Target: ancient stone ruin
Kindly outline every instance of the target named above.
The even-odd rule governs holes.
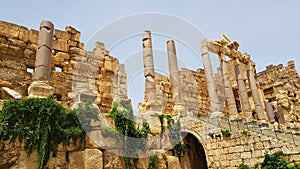
[[[189,169],[222,168],[235,169],[241,164],[253,166],[262,161],[265,153],[272,153],[280,151],[288,155],[286,161],[300,163],[300,104],[299,100],[300,90],[300,78],[293,61],[289,61],[287,66],[279,65],[269,65],[263,72],[256,72],[255,65],[249,54],[238,51],[239,43],[223,35],[220,40],[213,40],[203,39],[201,47],[203,67],[200,62],[198,70],[190,70],[186,68],[179,68],[177,61],[176,48],[174,39],[166,42],[169,66],[169,74],[165,75],[155,72],[152,45],[151,32],[147,30],[141,38],[143,49],[144,68],[145,84],[144,99],[139,104],[139,115],[134,118],[136,128],[141,128],[143,120],[148,123],[150,131],[147,136],[146,155],[138,159],[134,164],[135,168],[143,169],[148,168],[152,156],[156,155],[155,167],[172,169],[181,168]],[[39,31],[0,20],[0,101],[11,99],[22,99],[34,97],[42,98],[51,95],[55,96],[57,102],[65,107],[72,108],[83,98],[92,98],[102,119],[98,122],[106,121],[110,124],[114,124],[114,120],[107,116],[116,101],[121,100],[131,103],[127,95],[126,76],[126,67],[108,52],[103,43],[97,42],[93,51],[84,50],[84,45],[80,40],[80,32],[72,27],[68,26],[63,30],[57,30],[50,21],[42,21]],[[118,154],[118,143],[110,138],[104,138],[101,133],[95,131],[87,135],[83,143],[76,146],[58,147],[57,157],[50,157],[46,167],[51,169],[58,168],[64,169],[125,168],[124,158]],[[35,151],[28,157],[18,142],[0,151],[0,168],[37,168],[37,152]],[[179,154],[172,153],[177,143],[173,142],[170,135],[171,131],[169,124],[170,119],[180,123],[180,133],[181,143],[188,147]],[[218,54],[220,63],[215,74],[209,57],[211,53]],[[229,130],[232,135],[224,135],[223,130]]]

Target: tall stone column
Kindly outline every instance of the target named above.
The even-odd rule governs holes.
[[[284,124],[285,122],[285,120],[282,106],[277,106],[277,110],[276,117],[278,121],[280,124]]]
[[[272,104],[272,103],[267,100],[266,102],[265,100],[265,104],[268,117],[270,123],[271,121],[271,123],[275,122],[275,117],[274,110]]]
[[[33,76],[33,82],[29,87],[28,89],[29,97],[46,97],[53,94],[53,89],[49,84],[48,82],[50,78],[51,66],[52,49],[54,30],[54,25],[49,21],[43,20],[40,25],[40,30],[38,40],[38,45],[35,64],[35,70]]]
[[[249,61],[248,79],[250,86],[250,87],[252,94],[253,100],[255,105],[255,109],[257,114],[258,120],[264,120],[265,118],[263,109],[262,105],[262,101],[261,101],[257,86],[255,77],[253,67],[253,65],[251,61]]]
[[[237,61],[237,65],[235,67],[235,71],[238,87],[239,94],[241,99],[242,109],[246,118],[251,118],[253,117],[252,114],[250,105],[248,96],[247,91],[243,77],[243,75],[241,71],[241,69],[239,65],[240,64],[238,60]]]
[[[45,21],[45,20],[41,22],[40,26],[40,30],[38,40],[38,46],[35,64],[35,70],[33,78],[36,81],[48,81],[50,77],[51,66],[52,48],[53,41],[54,25],[49,21]]]
[[[142,41],[143,41],[143,52],[144,68],[145,84],[145,92],[144,101],[150,104],[150,109],[155,110],[160,108],[157,107],[156,88],[155,78],[154,65],[152,47],[151,32],[147,30],[144,33]]]
[[[213,73],[212,67],[209,54],[207,44],[208,46],[208,39],[206,38],[202,40],[201,45],[202,60],[205,72],[206,80],[208,91],[209,96],[210,100],[210,111],[213,112],[220,112],[220,105],[216,89],[216,86]]]
[[[238,113],[235,100],[234,94],[232,89],[232,85],[229,78],[229,74],[226,61],[225,55],[226,54],[222,53],[219,55],[220,63],[221,61],[222,76],[224,81],[225,87],[225,95],[229,111],[230,117],[233,118],[238,115]]]
[[[168,56],[169,68],[170,77],[171,89],[172,94],[174,103],[177,104],[182,104],[181,86],[180,77],[179,73],[180,74],[178,66],[177,58],[176,53],[175,44],[173,40],[168,40],[167,43]]]

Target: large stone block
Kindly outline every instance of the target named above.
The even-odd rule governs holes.
[[[171,156],[167,156],[167,158],[168,168],[173,169],[181,169],[178,157]]]
[[[0,35],[11,38],[13,38],[17,39],[19,35],[19,27],[21,27],[15,24],[9,23],[4,21],[0,21]]]
[[[69,159],[68,168],[73,169],[92,169],[97,168],[101,169],[103,168],[103,164],[102,153],[100,150],[96,149],[84,149],[86,150],[82,151],[69,152]]]
[[[139,158],[138,161],[137,165],[137,169],[148,169],[149,167],[149,158]]]
[[[31,169],[38,168],[38,155],[37,151],[33,151],[30,155],[29,157],[25,151],[20,151],[20,155],[16,163],[17,164],[15,164],[9,169]]]
[[[69,40],[71,37],[71,35],[64,31],[63,31],[56,29],[55,28],[54,34],[54,38],[59,39],[65,40]]]
[[[102,169],[103,167],[103,156],[101,151],[97,149],[87,149],[85,150],[84,151],[84,160],[85,158],[84,163],[84,169]]]
[[[69,46],[66,40],[58,39],[57,39],[53,41],[53,49],[59,51],[68,53],[69,51]]]
[[[110,152],[111,151],[104,151],[103,154],[103,169],[124,169],[125,167],[124,157],[122,157]]]
[[[145,120],[149,125],[150,131],[152,134],[160,134],[162,131],[161,126],[161,122],[159,117],[162,113],[163,112],[151,111],[146,111],[148,112],[144,112],[140,114],[143,120],[144,118]]]
[[[8,168],[14,165],[17,161],[20,155],[20,153],[18,151],[14,150],[1,150],[0,153],[0,168]]]
[[[33,44],[38,44],[38,41],[39,31],[31,29],[29,32],[29,42]]]
[[[106,56],[105,58],[104,65],[104,69],[107,71],[115,73],[117,72],[119,64],[119,61],[117,59],[110,56]]]
[[[52,156],[51,155],[46,167],[48,167],[50,169],[66,169],[67,165],[66,156],[66,152],[57,152],[56,156],[54,157]]]

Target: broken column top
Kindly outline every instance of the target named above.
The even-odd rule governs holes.
[[[40,29],[45,28],[49,31],[53,30],[54,28],[54,26],[52,22],[47,20],[43,20],[40,25]]]
[[[151,31],[147,30],[144,31],[143,40],[142,38],[143,41],[149,39],[151,39]]]

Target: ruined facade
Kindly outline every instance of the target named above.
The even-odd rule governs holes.
[[[221,40],[212,40],[204,39],[201,46],[203,66],[196,71],[178,67],[175,44],[172,39],[166,43],[169,61],[169,75],[163,75],[155,72],[152,48],[151,31],[146,31],[141,39],[143,46],[145,85],[145,98],[139,105],[140,114],[136,121],[146,120],[149,124],[150,130],[147,140],[147,147],[150,153],[160,153],[158,168],[195,168],[195,166],[202,168],[237,168],[242,163],[253,166],[262,160],[263,153],[281,151],[290,155],[288,162],[300,162],[300,138],[298,134],[300,129],[299,76],[291,60],[285,68],[282,64],[277,66],[269,65],[264,72],[256,73],[255,64],[250,58],[249,54],[238,51],[239,44],[235,41],[230,41],[226,36],[222,36]],[[69,26],[63,31],[55,29],[49,21],[42,21],[40,31],[5,22],[0,20],[0,99],[18,99],[30,97],[44,97],[50,95],[54,95],[59,103],[67,107],[71,107],[83,97],[92,97],[104,118],[111,109],[113,102],[119,99],[129,101],[127,94],[125,66],[119,62],[117,58],[110,55],[103,43],[97,42],[93,51],[84,51],[84,45],[80,40],[80,32]],[[75,147],[60,148],[56,157],[51,157],[47,167],[52,168],[124,168],[124,159],[105,149],[116,149],[116,142],[112,140],[106,140],[105,148],[87,137],[84,143]],[[168,133],[162,131],[166,124],[159,119],[162,114],[166,114],[175,119],[180,119],[183,142],[191,147],[179,157],[171,154],[172,145]],[[0,154],[6,160],[0,161],[0,166],[9,163],[11,168],[31,168],[37,165],[37,155],[35,151],[29,159],[20,146],[9,147]],[[218,54],[220,62],[217,73],[213,73],[209,53]],[[149,158],[140,158],[137,163],[137,168],[148,168]],[[233,133],[230,137],[221,136],[220,129],[228,129]],[[107,139],[92,133],[101,139]],[[214,134],[221,137],[210,137]],[[247,133],[240,132],[247,129]]]

